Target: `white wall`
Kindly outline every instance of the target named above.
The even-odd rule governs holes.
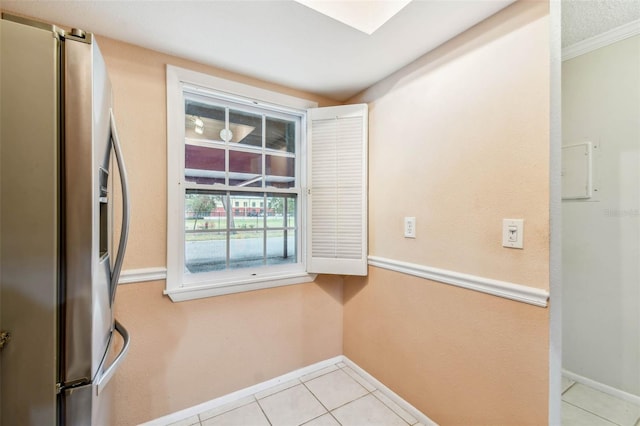
[[[563,368],[577,374],[635,395],[640,395],[640,36],[636,36],[564,62],[562,82],[563,145],[586,141],[594,143],[594,197],[587,201],[563,201],[563,253]]]

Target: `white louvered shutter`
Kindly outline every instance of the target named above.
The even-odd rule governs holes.
[[[310,109],[308,116],[309,176],[308,180],[309,190],[308,223],[311,229],[308,234],[307,263],[307,272],[347,275],[367,275],[367,153],[368,109],[366,104],[332,107]]]

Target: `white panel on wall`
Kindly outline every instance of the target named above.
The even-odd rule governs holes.
[[[562,147],[562,199],[587,199],[592,197],[592,146],[591,141]]]
[[[640,398],[640,264],[640,129],[638,118],[640,111],[640,36],[634,36],[569,60],[562,63],[562,134],[566,141],[584,141],[587,135],[593,143],[593,195],[589,202],[563,202],[562,207],[562,347],[563,369]]]

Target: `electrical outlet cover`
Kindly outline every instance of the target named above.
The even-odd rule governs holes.
[[[414,217],[405,217],[404,220],[404,237],[407,238],[416,238],[416,218]]]

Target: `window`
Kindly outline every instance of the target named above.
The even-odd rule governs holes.
[[[211,94],[202,95],[191,89],[184,88],[184,186],[185,190],[184,213],[184,275],[200,280],[209,272],[242,269],[259,267],[296,263],[301,260],[298,233],[298,201],[300,197],[299,164],[302,115],[277,111],[264,107],[234,103]],[[267,215],[256,207],[259,202],[268,206]],[[230,205],[238,206],[241,202],[243,208],[229,209]]]
[[[340,116],[345,107],[319,108],[311,102],[167,65],[168,133],[168,159],[167,294],[175,301],[311,281],[314,277],[311,272],[366,275],[366,106],[358,106],[359,116],[355,121]],[[320,144],[313,160],[307,134],[315,132]],[[317,120],[308,126],[308,111],[316,111]],[[318,183],[315,188],[308,187],[311,179]],[[317,247],[310,240],[312,236],[320,243]],[[309,172],[314,166],[318,170],[315,175]]]

